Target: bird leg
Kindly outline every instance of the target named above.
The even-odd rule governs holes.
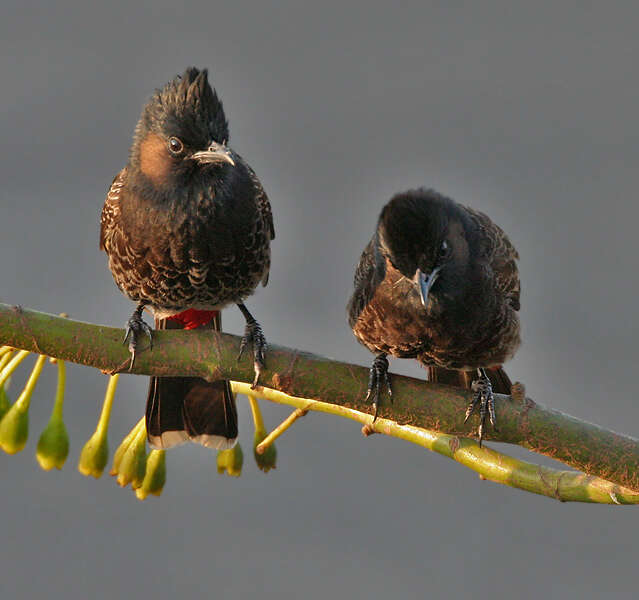
[[[261,327],[248,310],[243,303],[236,304],[246,319],[246,325],[244,335],[241,340],[239,353],[237,359],[239,361],[246,347],[252,343],[254,360],[254,368],[255,376],[251,387],[254,389],[257,386],[260,374],[265,365],[264,355],[267,348],[267,344]]]
[[[479,446],[482,446],[483,435],[486,424],[486,417],[488,416],[489,420],[495,431],[498,431],[496,426],[495,401],[491,382],[483,368],[477,369],[479,375],[479,379],[472,382],[471,389],[474,393],[473,398],[466,411],[464,422],[465,424],[469,418],[476,410],[479,405],[479,411],[480,423],[478,428]]]
[[[374,412],[373,423],[377,418],[379,400],[383,382],[386,386],[391,404],[393,399],[390,381],[390,377],[388,373],[389,363],[385,353],[380,353],[375,358],[370,369],[369,380],[365,401],[369,401],[372,396]]]
[[[131,354],[131,359],[129,369],[130,372],[134,365],[139,336],[145,333],[149,338],[149,346],[151,350],[153,346],[152,330],[142,318],[142,312],[146,304],[140,301],[133,314],[127,323],[126,333],[123,342],[126,343],[128,338],[129,342],[128,348]]]

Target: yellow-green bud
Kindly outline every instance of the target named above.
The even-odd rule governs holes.
[[[243,463],[243,453],[241,447],[238,441],[233,448],[226,450],[218,451],[217,458],[217,470],[220,475],[225,473],[231,476],[240,477]]]
[[[254,436],[254,457],[259,469],[265,472],[276,468],[276,463],[277,451],[274,443],[271,443],[265,450],[263,454],[258,453],[257,446],[266,438],[267,434],[264,429],[256,429]]]
[[[119,466],[126,451],[136,436],[144,420],[144,417],[136,424],[122,441],[114,453],[113,463],[109,474],[113,476],[117,475],[119,471]]]
[[[36,457],[41,467],[45,470],[50,470],[54,468],[61,469],[65,462],[68,455],[69,447],[69,441],[68,434],[63,419],[63,412],[64,396],[66,376],[65,364],[63,360],[51,359],[49,360],[58,366],[58,379],[56,395],[51,417],[47,426],[41,435],[37,446]]]
[[[28,412],[28,405],[26,408],[16,402],[5,414],[0,422],[0,448],[9,454],[14,454],[24,449],[28,438],[29,419]]]
[[[81,452],[78,467],[79,472],[86,476],[90,475],[96,478],[101,477],[108,460],[108,446],[107,433],[106,429],[98,428],[84,446]]]
[[[100,416],[94,433],[82,449],[78,465],[78,469],[82,474],[87,476],[91,475],[97,479],[101,476],[108,460],[108,429],[112,405],[119,377],[119,374],[110,376]]]
[[[38,356],[30,376],[22,392],[16,401],[5,414],[0,422],[0,447],[6,452],[10,454],[14,454],[20,451],[25,447],[28,436],[28,413],[31,399],[35,386],[40,375],[46,358],[45,356]],[[8,365],[3,372],[3,380],[0,385],[4,385],[6,379],[5,375],[10,369]],[[15,360],[16,359],[12,359],[12,364]],[[16,365],[20,363],[17,360]]]
[[[146,435],[145,428],[141,427],[120,458],[117,473],[117,483],[123,487],[131,483],[133,489],[137,489],[141,486],[144,479],[146,467]]]
[[[120,465],[123,457],[131,444],[139,433],[141,428],[145,428],[145,419],[143,416],[124,438],[114,453],[113,463],[109,474],[113,476],[118,476]]]
[[[166,467],[165,450],[154,449],[149,454],[146,463],[146,470],[142,484],[139,488],[135,490],[138,499],[143,500],[150,494],[160,496],[166,481]]]
[[[68,455],[69,449],[69,440],[67,431],[62,418],[54,414],[51,418],[47,426],[42,433],[37,446],[36,457],[41,468],[48,471],[54,468],[62,469]]]

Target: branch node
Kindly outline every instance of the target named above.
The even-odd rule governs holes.
[[[361,433],[366,437],[367,437],[376,433],[377,433],[372,423],[367,423],[362,426]]]
[[[453,454],[460,448],[461,444],[459,437],[455,436],[450,439],[449,443],[449,447],[451,451]]]
[[[290,375],[274,373],[272,377],[272,382],[274,387],[286,393],[290,392],[292,384],[292,379]]]
[[[511,396],[512,400],[521,404],[525,404],[526,399],[525,394],[525,385],[521,382],[516,381],[511,387]]]

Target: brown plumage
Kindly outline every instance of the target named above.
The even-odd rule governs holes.
[[[269,201],[254,171],[227,143],[229,138],[228,126],[221,102],[207,81],[207,72],[189,68],[154,94],[144,108],[136,129],[127,165],[116,176],[107,194],[101,217],[100,246],[108,255],[109,265],[117,287],[138,306],[128,323],[127,336],[133,365],[140,335],[147,334],[152,341],[151,330],[141,318],[144,307],[154,312],[157,327],[220,328],[219,311],[229,304],[236,303],[248,322],[241,348],[253,344],[256,383],[264,363],[265,340],[259,325],[244,306],[243,300],[253,293],[259,283],[267,284],[270,265],[270,242],[275,236]],[[234,400],[227,382],[212,384],[193,378],[152,378],[147,408],[147,430],[151,444],[164,447],[189,439],[214,447],[229,447],[235,442],[237,429]]]
[[[355,274],[355,289],[348,306],[349,323],[357,339],[377,355],[372,368],[369,395],[373,397],[376,412],[381,384],[388,381],[386,355],[416,359],[429,370],[429,380],[475,388],[476,398],[467,411],[467,419],[478,405],[480,409],[480,442],[487,415],[494,422],[494,401],[492,392],[510,393],[510,381],[500,366],[513,355],[520,343],[519,309],[520,285],[516,262],[518,255],[505,233],[484,214],[459,204],[431,190],[418,189],[396,195],[382,210],[375,233],[362,255]],[[475,371],[480,371],[480,380],[472,381]]]

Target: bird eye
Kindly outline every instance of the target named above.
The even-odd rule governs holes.
[[[451,248],[449,243],[445,240],[444,240],[441,245],[440,249],[439,256],[440,259],[444,259],[448,258],[451,252]]]
[[[171,153],[175,155],[181,154],[184,148],[183,143],[179,139],[175,137],[170,137],[168,144],[168,148]]]

